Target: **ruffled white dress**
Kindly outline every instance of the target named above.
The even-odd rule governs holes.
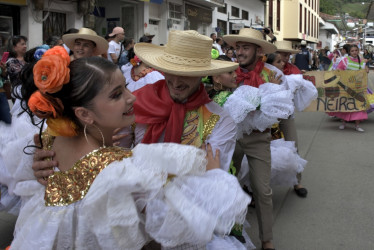
[[[205,171],[206,161],[204,151],[194,147],[175,144],[158,143],[149,145],[140,144],[134,148],[132,157],[111,163],[97,175],[86,195],[81,199],[67,206],[45,206],[44,196],[45,188],[30,176],[32,156],[17,154],[17,150],[6,159],[5,166],[17,173],[13,178],[14,193],[22,197],[23,205],[17,223],[11,249],[139,249],[153,238],[167,248],[186,243],[205,244],[212,240],[214,235],[220,237],[229,233],[234,223],[243,223],[250,199],[242,190],[235,177],[219,169]],[[175,176],[168,182],[168,175]],[[14,162],[13,158],[24,158]]]
[[[152,84],[160,80],[164,79],[164,76],[159,72],[155,70],[147,74],[143,77],[138,80],[139,81],[134,81],[131,76],[131,70],[134,66],[130,63],[127,64],[121,67],[121,69],[126,80],[127,88],[132,92],[141,88],[148,84]]]
[[[12,121],[11,125],[0,122],[0,186],[1,190],[0,207],[0,211],[4,211],[16,215],[18,215],[21,204],[19,196],[15,195],[13,192],[15,182],[13,180],[12,176],[19,176],[19,178],[32,178],[33,174],[30,167],[30,172],[26,173],[26,172],[19,173],[17,168],[9,168],[5,167],[5,162],[8,158],[15,162],[11,164],[33,164],[24,162],[22,161],[27,159],[20,157],[16,157],[16,155],[22,155],[25,146],[33,144],[32,138],[34,134],[39,133],[39,129],[31,123],[31,120],[29,116],[26,112],[19,114],[23,111],[19,99],[17,99],[11,110],[12,117]],[[37,123],[41,121],[37,118],[35,118]],[[19,147],[19,145],[23,145],[23,147]]]
[[[307,163],[307,161],[300,157],[295,146],[295,141],[286,141],[283,139],[278,139],[271,141],[270,145],[271,153],[271,175],[270,184],[272,187],[277,186],[293,186],[298,184],[297,173],[302,173]],[[238,178],[241,184],[250,187],[250,184],[248,176],[250,174],[250,170],[248,164],[247,158],[245,156],[242,161],[241,168]]]

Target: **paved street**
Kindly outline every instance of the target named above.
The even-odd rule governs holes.
[[[274,243],[277,250],[349,250],[374,249],[374,186],[373,182],[374,172],[374,113],[369,114],[369,119],[361,124],[365,133],[355,132],[353,123],[349,123],[345,130],[339,130],[340,121],[330,117],[321,112],[301,112],[296,114],[296,120],[299,142],[299,153],[304,159],[308,160],[308,164],[303,174],[302,184],[308,188],[309,193],[307,199],[299,198],[291,188],[277,187],[273,189],[274,217]],[[249,235],[256,246],[260,247],[255,211],[253,208],[249,208],[248,219],[251,225]],[[374,72],[369,73],[369,85],[373,88]]]

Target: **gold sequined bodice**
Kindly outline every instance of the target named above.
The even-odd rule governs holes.
[[[52,175],[48,177],[48,183],[45,192],[45,206],[65,206],[71,204],[84,198],[98,174],[112,162],[121,160],[132,156],[132,152],[119,147],[104,147],[93,151],[83,157],[74,164],[72,168],[66,171],[56,172]],[[53,137],[44,133],[43,136],[43,143],[47,149],[50,148],[53,143]]]

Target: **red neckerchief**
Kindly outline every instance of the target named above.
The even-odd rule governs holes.
[[[252,86],[257,88],[262,84],[264,83],[263,79],[261,77],[261,73],[264,67],[264,62],[261,60],[263,59],[259,59],[256,64],[255,68],[251,71],[247,72],[243,72],[241,68],[239,66],[236,71],[237,76],[236,81],[239,85],[242,81],[244,85],[247,85]]]
[[[283,71],[284,75],[298,74],[302,74],[302,72],[297,68],[298,67],[294,65],[287,62],[284,67]]]
[[[203,84],[200,84],[199,90],[189,97],[187,103],[177,103],[172,100],[165,80],[161,80],[155,83],[147,85],[132,93],[138,98],[134,104],[134,108],[136,120],[136,123],[147,124],[147,130],[141,143],[157,143],[164,130],[165,134],[164,142],[171,142],[180,143],[183,131],[184,121],[186,112],[189,111],[194,110],[211,101],[204,88]]]

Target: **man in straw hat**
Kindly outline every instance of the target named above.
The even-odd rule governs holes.
[[[269,128],[262,132],[254,130],[251,134],[244,134],[242,138],[237,141],[233,159],[234,165],[239,171],[244,154],[246,154],[250,168],[250,182],[256,204],[256,211],[259,227],[259,235],[262,242],[262,249],[273,249],[272,238],[273,240],[272,229],[273,220],[272,217],[273,210],[272,199],[272,190],[270,186],[271,163],[270,144],[271,137]],[[226,43],[236,48],[237,58],[240,66],[237,70],[237,83],[240,85],[249,85],[253,87],[258,87],[262,84],[268,81],[270,71],[264,65],[262,61],[262,55],[275,52],[276,48],[273,44],[264,40],[263,34],[259,31],[249,28],[245,28],[240,30],[238,35],[226,35],[223,37]]]
[[[230,116],[220,107],[210,100],[201,82],[202,77],[235,70],[239,65],[230,62],[211,60],[211,52],[212,40],[208,37],[201,35],[195,31],[170,31],[167,46],[159,46],[148,43],[139,43],[134,46],[135,53],[142,62],[164,73],[165,79],[132,92],[138,97],[134,106],[136,117],[136,137],[139,129],[145,135],[134,139],[147,143],[153,143],[162,141],[189,144],[200,147],[204,143],[210,143],[213,149],[220,149],[221,168],[228,170],[235,143],[235,135],[236,131],[234,123]],[[195,131],[189,131],[192,126]]]
[[[289,63],[289,59],[291,54],[295,54],[300,52],[300,50],[296,50],[292,48],[292,41],[277,41],[275,44],[277,48],[277,51],[280,55],[285,65],[283,69],[284,75],[299,74],[303,73],[293,64]],[[296,128],[294,119],[291,115],[288,119],[282,119],[279,124],[280,128],[284,135],[286,141],[294,141],[296,148],[298,145],[298,141]],[[301,173],[298,173],[297,176],[298,184],[293,186],[296,193],[299,197],[305,198],[307,195],[307,189],[300,184],[301,180]]]
[[[165,79],[139,89],[133,93],[137,98],[134,107],[136,119],[135,141],[145,143],[170,142],[192,145],[198,147],[207,144],[211,145],[214,153],[218,149],[221,168],[228,171],[235,146],[236,127],[231,117],[218,105],[210,100],[201,81],[202,77],[232,71],[239,67],[235,63],[211,60],[212,39],[206,36],[201,35],[195,31],[176,31],[170,31],[167,46],[158,46],[148,43],[139,43],[134,46],[135,54],[146,64],[164,73]],[[205,244],[199,245],[185,244],[171,249],[206,249]]]
[[[312,58],[310,53],[307,47],[306,48],[307,42],[304,40],[302,40],[300,45],[301,47],[301,51],[295,55],[294,60],[294,64],[303,72],[309,71],[310,69],[309,67],[312,63]]]
[[[72,51],[73,51],[73,55],[71,56],[71,60],[87,57],[98,56],[102,54],[107,51],[108,47],[108,42],[103,38],[97,35],[95,31],[87,28],[81,28],[77,33],[65,34],[62,38],[67,47]]]
[[[302,74],[302,73],[298,68],[298,67],[293,64],[292,64],[289,62],[291,53],[292,54],[296,54],[300,52],[300,50],[293,49],[292,46],[292,42],[290,41],[286,41],[282,40],[284,41],[279,41],[275,42],[275,46],[277,47],[277,51],[280,55],[285,65],[284,66],[283,72],[285,75],[296,74]]]

